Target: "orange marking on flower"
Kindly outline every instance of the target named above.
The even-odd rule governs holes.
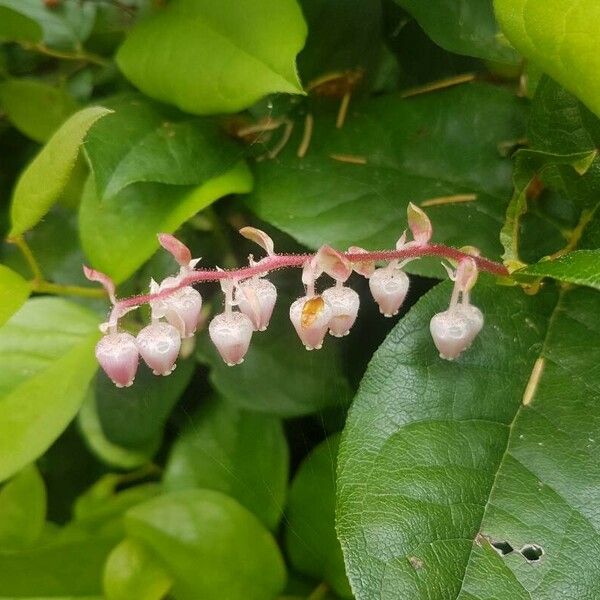
[[[301,328],[309,328],[315,321],[324,309],[325,303],[321,296],[317,296],[306,301],[303,307],[301,318]]]

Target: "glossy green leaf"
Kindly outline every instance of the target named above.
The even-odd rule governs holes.
[[[410,13],[433,40],[448,51],[505,63],[519,63],[519,56],[500,32],[495,18],[492,0],[431,0],[424,2],[417,0],[394,0]]]
[[[46,491],[44,482],[35,466],[31,465],[26,467],[7,482],[0,491],[0,548],[5,549],[16,550],[30,546],[39,538],[44,527],[46,515]]]
[[[132,469],[147,464],[155,451],[159,441],[158,436],[155,442],[146,447],[136,450],[123,447],[108,439],[99,420],[95,396],[91,389],[77,416],[78,426],[87,446],[102,462],[115,467],[126,469]]]
[[[342,552],[335,530],[335,474],[340,435],[336,434],[322,442],[312,451],[299,467],[292,483],[286,513],[286,546],[292,566],[300,572],[311,576],[330,585],[337,594],[343,597],[352,597],[345,573]]]
[[[127,449],[152,457],[161,443],[166,420],[192,377],[196,365],[194,359],[178,360],[177,369],[168,377],[155,377],[145,365],[140,365],[134,385],[128,388],[117,388],[103,372],[99,372],[94,383],[95,405],[98,419],[107,441]]]
[[[67,184],[79,153],[79,149],[88,130],[95,121],[109,113],[109,110],[98,106],[93,106],[79,111],[69,118],[54,134],[40,152],[21,174],[14,191],[11,210],[12,229],[10,235],[18,235],[35,226],[57,200]]]
[[[363,69],[369,71],[374,68],[376,59],[380,50],[382,22],[382,9],[380,0],[300,0],[300,4],[308,26],[308,35],[305,46],[298,57],[298,67],[303,80],[307,85],[316,78],[333,73],[342,73],[349,70],[354,71]]]
[[[409,202],[423,205],[433,223],[435,241],[458,246],[473,245],[492,258],[500,255],[498,236],[510,193],[510,161],[500,155],[499,146],[523,137],[525,109],[513,95],[501,89],[474,83],[407,99],[391,95],[353,106],[343,129],[336,129],[332,116],[315,116],[315,127],[309,148],[303,160],[295,156],[303,126],[296,124],[296,133],[276,161],[265,160],[257,165],[255,189],[247,204],[261,218],[288,233],[307,246],[316,248],[325,243],[344,249],[351,245],[374,249],[394,247],[395,242],[406,227],[406,208]],[[440,275],[439,261],[415,261],[408,268],[414,272]],[[427,207],[427,201],[465,195],[473,201],[442,203]],[[335,155],[348,155],[364,160],[366,165],[335,161]]]
[[[295,57],[305,43],[306,26],[300,10],[295,0],[224,0],[217,4],[209,0],[174,0],[165,7],[139,23],[129,34],[117,55],[117,63],[127,78],[149,96],[174,105],[193,114],[233,112],[249,107],[263,96],[274,92],[301,93],[302,89],[295,69]]]
[[[30,284],[19,275],[7,267],[0,264],[0,326],[4,324],[26,301],[30,293]]]
[[[154,556],[145,546],[131,539],[125,539],[112,551],[107,560],[104,572],[104,588],[106,600],[161,600],[170,589],[172,582],[169,576]]]
[[[10,79],[0,83],[0,106],[13,125],[23,133],[32,139],[39,142],[45,142],[71,114],[77,110],[77,104],[71,96],[63,89],[32,79]]]
[[[173,446],[164,474],[164,485],[171,490],[194,488],[205,488],[220,491],[235,499],[252,512],[270,529],[274,529],[281,517],[288,479],[288,449],[281,422],[274,417],[237,409],[222,400],[210,400],[199,412]]]
[[[252,514],[228,496],[212,490],[187,490],[163,495],[131,509],[126,516],[126,527],[129,535],[154,551],[174,580],[173,594],[180,600],[196,600],[200,598],[226,598],[230,600],[273,600],[283,588],[285,581],[285,568],[278,548],[270,534]]]
[[[529,266],[516,272],[515,275],[525,274],[540,277],[549,277],[562,281],[591,287],[600,290],[600,250],[578,250],[569,253],[554,260],[543,261]]]
[[[91,177],[85,187],[79,214],[81,242],[86,255],[94,267],[108,274],[117,282],[121,282],[133,273],[159,246],[156,234],[160,232],[172,232],[202,209],[225,195],[250,191],[252,184],[252,176],[245,162],[227,163],[198,187],[176,186],[154,183],[131,185],[109,200],[102,201],[98,198]]]
[[[43,297],[29,300],[0,330],[0,359],[2,363],[0,374],[0,480],[6,479],[44,452],[66,427],[77,411],[84,398],[88,384],[97,368],[93,350],[99,336],[97,317],[83,308],[63,299]]]
[[[581,99],[592,110],[600,116],[600,84],[596,74],[600,68],[600,41],[597,35],[597,24],[600,20],[600,5],[594,0],[581,0],[575,3],[568,0],[494,0],[496,15],[503,32],[515,47],[527,58],[536,63],[546,72]]]
[[[59,6],[51,7],[46,6],[45,2],[38,0],[0,0],[0,39],[33,42],[43,41],[47,45],[58,48],[77,48],[88,36],[92,28],[96,12],[95,3],[66,1],[61,2]]]
[[[339,347],[342,341],[332,338],[326,339],[323,349],[315,352],[307,352],[297,337],[289,319],[289,307],[292,302],[291,295],[280,291],[273,317],[267,331],[255,333],[243,364],[232,367],[227,366],[217,352],[208,336],[199,336],[198,341],[198,359],[210,366],[210,379],[213,386],[225,399],[240,408],[283,416],[295,416],[313,413],[330,406],[348,406],[352,392],[343,370],[343,363]],[[298,296],[303,291],[298,286]]]
[[[450,285],[444,283],[425,296],[395,328],[373,358],[350,414],[339,454],[337,524],[350,580],[357,598],[370,598],[375,588],[382,599],[441,597],[467,599],[500,597],[517,599],[578,597],[593,598],[600,592],[598,561],[598,498],[592,483],[600,478],[600,426],[596,406],[600,391],[600,375],[596,366],[600,360],[599,293],[590,289],[576,288],[558,293],[551,285],[535,296],[526,296],[520,289],[499,287],[484,279],[473,291],[473,302],[482,309],[487,323],[472,347],[453,363],[440,359],[429,335],[429,317],[447,307]],[[502,555],[490,546],[491,541],[508,551],[507,542],[514,551]],[[543,549],[543,555],[535,561],[535,547]]]
[[[216,121],[206,118],[192,118],[172,109],[168,110],[137,95],[132,94],[104,103],[115,112],[94,125],[87,136],[85,147],[94,174],[97,192],[102,200],[108,199],[130,184],[138,182],[152,182],[176,185],[197,185],[203,183],[235,166],[243,156],[244,150],[224,133]]]

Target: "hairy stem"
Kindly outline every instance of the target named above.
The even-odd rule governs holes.
[[[153,301],[165,298],[178,289],[201,282],[212,281],[217,281],[225,279],[243,280],[256,275],[262,275],[278,269],[292,267],[301,267],[315,255],[311,254],[297,254],[285,255],[269,255],[253,266],[230,270],[194,270],[182,278],[178,286],[163,290],[157,293],[134,296],[117,302],[115,308],[124,309],[138,306]],[[457,261],[470,257],[475,261],[480,271],[484,271],[500,277],[505,277],[509,276],[508,270],[501,264],[482,257],[473,256],[457,249],[439,244],[429,244],[427,245],[409,245],[399,250],[389,250],[361,253],[340,253],[352,262],[385,261],[434,256]]]

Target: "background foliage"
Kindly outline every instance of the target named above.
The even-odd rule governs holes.
[[[132,0],[0,0],[0,403],[0,599],[111,600],[210,600],[460,598],[594,599],[600,597],[600,411],[600,235],[599,4],[593,0]],[[428,210],[437,243],[477,246],[488,257],[505,263],[512,275],[500,281],[483,275],[473,295],[487,322],[472,348],[454,363],[440,360],[428,335],[429,318],[447,306],[450,288],[436,259],[411,262],[411,293],[400,317],[382,320],[358,276],[350,282],[363,296],[359,319],[351,335],[308,354],[296,339],[287,316],[288,305],[303,292],[298,273],[274,273],[280,299],[269,331],[256,336],[243,366],[226,368],[202,331],[172,376],[156,379],[142,366],[133,387],[118,391],[97,368],[93,352],[107,300],[82,278],[82,262],[112,275],[122,297],[146,290],[150,277],[161,278],[175,270],[171,260],[158,252],[157,231],[176,232],[208,266],[240,266],[253,249],[235,231],[246,224],[266,229],[281,252],[356,244],[372,249],[391,247],[403,229],[409,201]],[[216,285],[202,287],[209,317],[222,303]],[[129,317],[124,326],[136,333],[144,314]]]

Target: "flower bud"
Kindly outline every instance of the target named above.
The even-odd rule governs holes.
[[[397,314],[407,294],[409,286],[409,279],[405,272],[398,269],[391,269],[384,267],[376,269],[369,279],[369,286],[373,297],[379,306],[381,313],[386,317],[391,317]]]
[[[240,312],[225,312],[214,317],[209,324],[209,336],[223,359],[228,366],[233,366],[242,363],[247,352],[251,339],[254,327],[250,318],[246,315]]]
[[[136,339],[140,354],[150,369],[152,369],[154,375],[169,375],[175,368],[175,362],[178,356],[181,345],[181,340],[179,332],[175,327],[167,323],[161,322],[153,322],[139,332]]]
[[[430,331],[434,342],[439,352],[441,358],[452,360],[458,358],[463,351],[469,347],[474,338],[477,333],[475,324],[460,307],[455,307],[437,314],[431,319],[430,326]]]
[[[277,298],[277,288],[269,281],[262,278],[253,278],[242,283],[235,289],[235,300],[241,312],[250,318],[256,331],[262,331],[266,330],[271,318]]]
[[[197,328],[201,318],[202,298],[199,292],[190,286],[188,286],[174,292],[163,300],[164,311],[164,315],[168,322],[179,330],[181,337],[185,338],[193,336]]]
[[[328,330],[330,321],[333,315],[332,310],[328,303],[321,296],[317,295],[312,297],[306,296],[298,299],[291,305],[289,313],[291,321],[297,333],[307,350],[320,349],[322,346],[323,340]]]
[[[329,323],[329,333],[336,337],[342,337],[348,335],[351,328],[356,320],[360,302],[359,296],[353,289],[346,287],[334,286],[323,291],[322,296],[325,301],[330,307],[332,311],[332,317]]]
[[[96,357],[100,365],[107,375],[117,387],[129,387],[133,383],[138,366],[139,354],[135,339],[131,334],[123,332],[118,333],[114,332],[106,335],[97,343],[95,351]]]

